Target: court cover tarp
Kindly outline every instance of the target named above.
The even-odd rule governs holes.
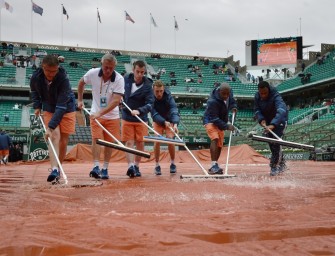
[[[253,149],[253,148],[246,144],[242,144],[244,145],[232,146],[230,150],[230,155],[229,164],[260,164],[269,163],[268,159]],[[70,151],[66,156],[65,161],[74,161],[79,160],[88,161],[92,161],[91,145],[83,144],[76,144]],[[176,151],[175,163],[185,163],[194,161],[190,154],[185,150]],[[201,150],[197,150],[191,151],[200,162],[211,162],[209,149],[203,149]],[[126,153],[118,150],[113,150],[112,155],[111,162],[126,162],[125,154]],[[160,157],[160,162],[164,163],[170,161],[170,157],[168,151],[161,150]],[[223,147],[219,162],[225,164],[227,155],[227,147]],[[150,159],[142,158],[141,162],[154,162],[154,153],[150,152],[151,156]],[[102,148],[100,159],[103,160],[103,150]]]

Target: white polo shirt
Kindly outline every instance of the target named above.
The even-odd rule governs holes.
[[[102,97],[105,97],[107,101],[107,106],[111,102],[113,93],[124,95],[124,79],[122,75],[115,71],[115,78],[114,82],[110,80],[104,82],[102,77],[103,76],[99,77],[99,73],[101,68],[92,68],[83,76],[85,84],[88,84],[92,86],[92,94],[93,98],[92,102],[91,113],[95,113],[101,110],[100,103]],[[117,105],[113,110],[106,114],[100,118],[107,119],[116,119],[120,118],[119,113],[119,108]]]

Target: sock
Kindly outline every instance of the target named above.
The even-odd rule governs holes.
[[[212,166],[216,164],[218,162],[216,161],[212,161]]]
[[[174,160],[171,160],[171,164],[174,164]]]
[[[159,166],[159,162],[156,162],[156,167]]]
[[[94,167],[98,166],[99,168],[99,160],[94,160]]]
[[[55,170],[55,168],[58,172],[58,166],[54,166],[53,168],[52,166],[52,170]]]
[[[109,162],[104,162],[103,165],[103,169],[108,169]]]
[[[139,162],[135,162],[135,164],[138,168],[139,166]]]
[[[128,163],[128,168],[131,168],[129,167],[134,166],[134,163]]]

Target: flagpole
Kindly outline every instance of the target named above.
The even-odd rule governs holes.
[[[96,25],[97,23],[96,27],[97,25],[97,49],[98,47],[98,28],[99,18],[99,14],[100,16],[99,11],[97,7],[97,20]]]
[[[63,45],[63,7],[64,9],[63,4],[61,4],[62,8],[61,9],[61,45]]]
[[[176,53],[176,20],[174,15],[174,39],[175,51],[175,55]]]
[[[0,42],[1,40],[1,33],[2,21],[2,17],[1,12],[2,14],[2,8],[0,8]]]
[[[33,43],[33,15],[32,6],[31,9],[31,43]],[[33,3],[32,0],[31,3]]]
[[[126,17],[124,19],[124,47],[123,47],[125,51],[126,47]],[[124,14],[126,15],[126,13]]]
[[[152,47],[151,49],[152,43],[151,38],[152,40],[151,33],[151,29],[152,25],[151,27],[152,21],[152,15],[150,12],[149,24],[150,28],[150,32],[149,36],[151,37],[149,37],[150,43],[150,51],[149,51],[151,54]]]

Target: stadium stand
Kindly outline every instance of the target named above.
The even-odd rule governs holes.
[[[62,66],[67,70],[71,84],[75,92],[79,80],[91,67],[99,67],[101,58],[105,53],[110,52],[114,53],[118,61],[117,71],[123,74],[131,71],[133,61],[140,59],[146,61],[148,68],[148,76],[154,80],[161,79],[168,87],[175,97],[177,104],[186,105],[180,109],[181,120],[180,131],[182,136],[207,136],[201,122],[206,101],[210,92],[220,83],[225,81],[231,85],[239,106],[235,124],[241,132],[240,136],[234,136],[233,144],[246,143],[245,137],[241,136],[252,130],[257,130],[258,126],[254,119],[253,106],[253,97],[257,89],[257,84],[248,82],[245,77],[245,67],[240,67],[240,72],[235,74],[235,67],[240,63],[234,61],[232,57],[224,58],[210,58],[195,56],[163,54],[156,54],[126,51],[121,52],[107,49],[73,48],[65,46],[33,45],[20,49],[20,43],[13,43],[13,47],[9,49],[0,45],[1,56],[0,61],[0,87],[2,100],[0,106],[1,125],[14,130],[18,127],[28,127],[26,119],[26,110],[16,110],[12,109],[17,101],[10,99],[24,95],[22,105],[29,109],[27,98],[29,93],[29,81],[36,65],[36,68],[45,54],[53,54],[59,57]],[[279,83],[275,81],[268,80],[274,83],[290,107],[289,116],[289,124],[285,139],[295,141],[301,141],[315,145],[319,145],[323,143],[335,143],[334,129],[335,125],[334,104],[335,92],[334,88],[335,80],[335,52],[334,45],[322,45],[322,51],[318,54],[312,54],[303,73],[298,69],[295,75]],[[91,143],[90,128],[78,124],[76,128],[76,134],[70,137],[70,144],[83,143]],[[17,66],[17,57],[16,52],[26,56],[22,65]],[[250,141],[250,145],[256,148],[263,148],[268,146],[263,143]],[[90,102],[90,86],[86,86],[84,99]],[[302,78],[311,73],[310,80],[302,83]],[[316,59],[319,55],[324,56],[321,63]],[[323,99],[328,99],[328,105],[322,105]],[[8,122],[3,118],[8,115]]]

